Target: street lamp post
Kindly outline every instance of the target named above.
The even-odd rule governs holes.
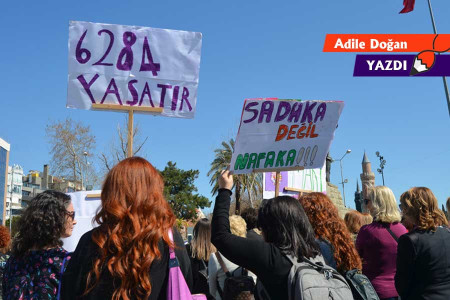
[[[376,154],[377,157],[379,157],[380,163],[380,168],[377,169],[378,173],[380,173],[382,176],[383,186],[385,185],[384,178],[384,167],[386,163],[386,160],[384,160],[383,155],[382,157],[379,151],[377,151]]]
[[[346,205],[345,194],[345,183],[348,183],[348,180],[343,178],[343,170],[342,161],[345,156],[350,153],[352,152],[350,151],[352,150],[348,149],[345,154],[340,158],[342,159],[335,160],[340,162],[341,178],[341,182],[343,190],[343,196],[344,206]]]

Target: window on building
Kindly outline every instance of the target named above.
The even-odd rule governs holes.
[[[22,187],[18,185],[13,185],[13,193],[20,194],[22,193]]]

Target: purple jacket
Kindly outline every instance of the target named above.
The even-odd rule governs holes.
[[[386,229],[387,223],[375,222],[362,227],[359,232],[356,241],[356,247],[359,253],[363,263],[363,268],[362,272],[368,277],[377,292],[380,299],[394,297],[398,296],[395,286],[394,278],[396,270],[397,243]],[[389,225],[394,234],[399,237],[407,232],[406,228],[400,223],[395,222]]]

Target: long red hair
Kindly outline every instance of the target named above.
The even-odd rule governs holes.
[[[362,270],[362,263],[358,253],[350,235],[350,233],[344,221],[339,217],[338,210],[331,201],[325,194],[316,192],[303,195],[299,199],[308,217],[317,237],[324,239],[330,242],[334,251],[333,255],[336,262],[338,271],[343,272],[355,269]]]
[[[93,232],[92,237],[94,243],[98,245],[99,255],[93,262],[93,268],[88,275],[85,294],[92,290],[99,281],[102,268],[106,266],[111,275],[121,283],[115,287],[112,299],[117,300],[121,299],[128,300],[132,298],[132,294],[138,299],[147,299],[152,290],[149,271],[153,261],[160,258],[161,254],[158,247],[158,243],[162,238],[165,243],[174,246],[169,237],[168,232],[173,226],[176,219],[169,205],[163,195],[163,179],[156,169],[145,159],[138,157],[131,157],[120,162],[110,170],[103,185],[101,196],[101,207],[94,219],[99,225]]]

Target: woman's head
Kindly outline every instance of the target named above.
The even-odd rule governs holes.
[[[233,215],[229,217],[230,225],[230,229],[232,234],[242,237],[246,237],[247,227],[247,225],[245,221],[241,216],[237,215]]]
[[[247,230],[251,230],[257,228],[258,210],[254,208],[250,207],[246,209],[240,214],[245,221],[247,225]]]
[[[345,214],[344,220],[347,227],[351,234],[357,234],[362,226],[363,224],[363,215],[359,212],[355,210],[351,210]]]
[[[279,248],[290,254],[298,257],[301,255],[308,257],[315,257],[319,252],[319,248],[315,240],[314,232],[302,206],[296,199],[289,196],[280,196],[268,200],[264,200],[259,208],[258,221],[258,227],[262,230],[264,238],[267,242],[272,243]]]
[[[175,217],[169,205],[163,195],[164,182],[161,176],[155,168],[145,159],[138,157],[131,157],[120,162],[109,171],[104,182],[101,195],[101,206],[94,219],[99,225],[94,231],[92,237],[100,252],[98,258],[94,260],[93,268],[88,277],[86,294],[97,284],[103,267],[107,267],[112,276],[120,281],[113,294],[112,300],[122,299],[127,300],[131,298],[132,293],[140,299],[145,299],[151,294],[151,285],[148,271],[153,261],[161,256],[158,245],[159,240],[163,239],[166,244],[173,245],[167,232],[174,226]]]
[[[450,197],[448,197],[446,202],[447,214],[447,215],[450,220]]]
[[[68,237],[72,234],[73,227],[76,223],[74,211],[70,196],[63,193],[51,190],[47,190],[39,194],[31,200],[29,205],[24,211],[18,223],[18,232],[14,240],[12,247],[12,252],[14,255],[21,256],[31,249],[42,249],[62,246],[61,238]]]
[[[211,224],[208,218],[203,218],[198,221],[194,227],[193,232],[193,238],[191,244],[192,253],[192,257],[207,261],[209,260],[210,255],[216,251],[215,247],[211,244]]]
[[[11,239],[9,231],[7,228],[7,227],[0,225],[0,252],[5,253],[9,250],[10,243]]]
[[[363,213],[362,216],[362,221],[363,219],[362,225],[367,225],[372,223],[373,221],[373,217],[368,213]]]
[[[401,217],[394,194],[388,187],[384,186],[369,187],[366,201],[369,211],[375,221],[387,223],[401,222]]]
[[[325,194],[315,192],[300,196],[300,201],[309,219],[317,237],[330,242],[334,249],[334,257],[339,271],[346,271],[354,269],[361,269],[362,265],[361,260],[357,252],[348,230],[343,220],[339,217],[338,210],[331,201]]]
[[[423,230],[430,230],[435,231],[437,227],[443,225],[447,226],[448,224],[447,220],[443,212],[439,209],[437,200],[431,190],[425,187],[413,187],[401,195],[400,200],[400,205],[406,222],[409,222],[414,225]]]

